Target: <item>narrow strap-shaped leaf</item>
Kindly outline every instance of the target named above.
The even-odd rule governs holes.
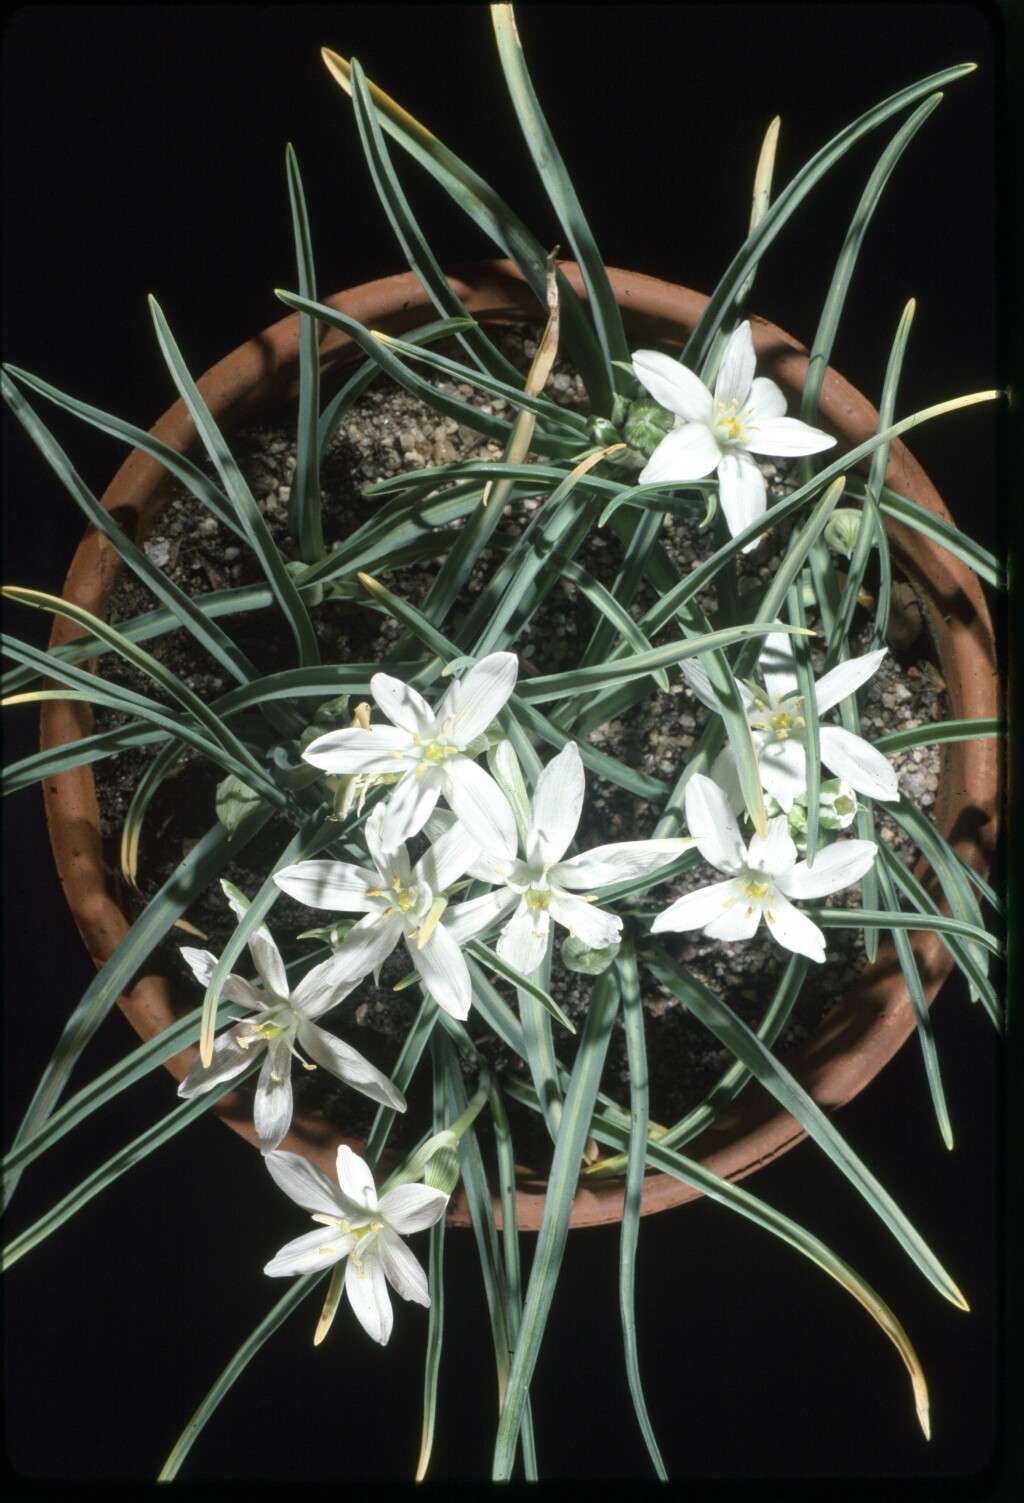
[[[429,1302],[426,1350],[424,1362],[423,1403],[420,1450],[415,1476],[415,1482],[421,1482],[426,1475],[432,1450],[436,1416],[438,1379],[443,1342],[445,1293],[443,1260],[445,1236],[445,1218],[441,1217],[428,1230],[428,1288]],[[434,1135],[441,1132],[447,1123],[447,1095],[443,1065],[432,1045],[435,1058],[432,1082],[432,1122]],[[435,1044],[439,1035],[431,1035]]]
[[[261,765],[244,745],[203,700],[158,659],[124,637],[112,626],[73,603],[41,592],[14,587],[4,587],[3,595],[19,603],[66,618],[83,626],[157,684],[183,707],[206,732],[208,741],[221,748],[234,764],[244,769],[257,788],[276,800],[280,796]],[[62,676],[55,666],[51,671],[54,677]]]
[[[490,1191],[475,1128],[462,1135],[459,1141],[459,1159],[463,1185],[469,1206],[484,1286],[496,1363],[499,1405],[505,1392],[508,1378],[510,1343],[507,1318],[508,1296],[493,1217]],[[449,1037],[439,1040],[445,1047],[441,1050],[451,1118],[459,1117],[466,1109],[466,1092],[455,1048]],[[447,1035],[464,1036],[464,1031],[447,1013],[441,1013],[439,1020]]]
[[[244,541],[245,535],[226,498],[211,479],[193,462],[145,430],[67,395],[40,378],[13,366],[5,366],[5,370],[9,375],[88,424],[139,449],[157,460],[197,498],[212,515],[233,533]],[[3,395],[10,403],[10,395],[15,389],[4,381]]]
[[[150,306],[159,344],[174,383],[191,416],[204,447],[220,478],[230,503],[291,631],[302,665],[319,661],[319,650],[307,610],[286,567],[285,560],[270,534],[267,525],[237,464],[186,366],[161,309],[152,297]]]
[[[716,287],[681,356],[682,363],[692,370],[699,370],[703,365],[715,334],[743,282],[800,204],[825,174],[863,137],[897,113],[973,70],[974,64],[965,64],[946,69],[892,95],[845,128],[811,158],[778,195],[776,200],[737,253]]]
[[[110,1184],[209,1109],[219,1097],[233,1090],[258,1067],[259,1061],[255,1061],[247,1070],[208,1092],[176,1107],[124,1148],[120,1150],[72,1190],[54,1207],[29,1228],[10,1242],[4,1250],[2,1268],[5,1272],[21,1257],[62,1226],[66,1221]]]
[[[396,1088],[404,1094],[408,1091],[411,1080],[435,1027],[439,1011],[432,999],[424,999],[413,1023],[403,1042],[399,1056],[390,1077]],[[377,1163],[386,1145],[388,1136],[398,1114],[394,1108],[381,1105],[378,1109],[368,1137],[364,1157],[372,1166]]]
[[[647,1144],[647,1161],[649,1166],[668,1174],[691,1186],[789,1244],[826,1272],[860,1303],[896,1347],[911,1377],[915,1407],[920,1426],[926,1437],[930,1434],[928,1391],[921,1363],[904,1330],[889,1307],[869,1285],[825,1244],[806,1229],[758,1199],[742,1187],[721,1178],[694,1161],[685,1158],[673,1149],[664,1148],[660,1142],[652,1141]],[[620,1128],[595,1126],[595,1134],[603,1130],[608,1140],[620,1147],[626,1146],[627,1133]],[[796,1319],[799,1328],[799,1312]]]
[[[28,404],[4,376],[4,397],[57,476],[92,524],[112,545],[133,571],[168,609],[177,623],[186,627],[203,647],[238,681],[245,682],[258,675],[252,663],[221,629],[217,627],[147,554],[132,541],[124,530],[101,505],[70,464],[66,454]]]
[[[575,1187],[604,1062],[618,1006],[618,985],[614,973],[606,971],[596,981],[566,1097],[524,1307],[499,1423],[492,1473],[494,1480],[507,1480],[511,1475],[522,1418],[565,1247]]]
[[[469,320],[467,310],[454,292],[434,256],[399,182],[378,118],[371,92],[360,64],[354,58],[350,66],[349,83],[354,112],[364,154],[381,204],[390,222],[409,267],[416,275],[442,318]],[[472,321],[458,333],[459,341],[479,368],[514,384],[518,374],[515,368],[496,348],[480,326]]]
[[[620,1244],[619,1279],[619,1298],[626,1370],[635,1413],[652,1462],[660,1480],[667,1481],[668,1477],[649,1416],[641,1382],[635,1315],[635,1295],[637,1252],[645,1163],[645,1147],[649,1130],[649,1088],[642,1002],[635,955],[631,939],[624,942],[617,958],[629,1068],[631,1131],[627,1162]]]
[[[920,128],[942,100],[942,93],[936,93],[927,98],[900,128],[883,152],[872,172],[853,216],[835,266],[822,313],[811,349],[801,400],[801,419],[813,425],[817,422],[819,397],[826,370],[830,361],[837,332],[858,257],[869,224],[888,180],[900,158]]]
[[[458,205],[519,268],[542,305],[544,298],[546,251],[492,188],[421,124],[372,82],[366,84],[381,126],[433,176]],[[559,297],[565,323],[565,343],[597,412],[610,413],[612,396],[609,375],[600,347],[582,303],[564,276],[559,272]],[[351,95],[351,64],[325,47],[322,58],[337,83]]]
[[[175,1480],[185,1459],[199,1435],[223,1399],[252,1359],[292,1312],[322,1281],[332,1270],[327,1268],[322,1271],[305,1274],[291,1281],[284,1294],[233,1356],[199,1406],[174,1446],[157,1479],[161,1483]]]
[[[601,256],[585,218],[571,178],[553,138],[530,79],[512,9],[510,4],[493,4],[491,12],[502,68],[523,136],[549,200],[569,240],[587,288],[589,305],[613,385],[615,361],[629,361],[629,350],[620,312]]]
[[[296,442],[296,463],[288,505],[288,529],[298,544],[301,559],[313,564],[324,557],[319,473],[320,455],[318,423],[319,419],[320,363],[317,321],[303,313],[300,317],[299,350],[299,397]],[[311,301],[316,299],[316,282],[307,206],[296,156],[290,143],[286,150],[286,169],[300,294]]]
[[[889,459],[890,445],[884,444],[873,453],[864,502],[863,524],[858,531],[847,579],[831,629],[825,667],[826,672],[849,655],[848,639],[859,592],[869,556],[873,530],[870,524],[875,511],[875,499],[883,487]],[[887,364],[880,401],[878,425],[882,429],[891,423],[895,409],[896,396],[915,309],[914,299],[909,301],[902,314]],[[874,635],[880,646],[886,637],[892,590],[882,588],[879,592],[879,601]],[[832,569],[831,555],[821,560],[822,566]]]
[[[992,554],[968,535],[923,507],[887,487],[882,490],[879,503],[883,513],[942,546],[954,557],[968,566],[983,580],[994,588],[1005,591],[1007,587],[1006,566]]]
[[[516,988],[521,994],[540,1006],[548,1014],[555,1019],[570,1033],[576,1033],[575,1026],[550,995],[549,991],[534,978],[526,976],[476,939],[467,942],[465,946],[466,952],[473,955],[478,962]]]
[[[952,1126],[941,1077],[939,1062],[929,1011],[915,957],[907,931],[893,928],[891,935],[915,1016],[918,1039],[921,1046],[930,1096],[941,1136],[947,1149],[953,1149]],[[881,905],[894,911],[900,911],[900,903],[885,859],[897,860],[880,841],[876,875]]]
[[[822,928],[852,929],[872,927],[886,929],[897,927],[913,930],[931,932],[941,936],[950,935],[963,938],[984,947],[997,956],[1003,955],[1004,950],[1001,942],[982,928],[939,915],[898,914],[875,910],[826,908],[806,905],[801,910]]]
[[[803,733],[806,749],[805,763],[806,829],[806,858],[808,865],[812,867],[817,850],[819,828],[821,768],[819,721],[814,676],[807,639],[796,636],[793,641],[794,663],[799,692],[794,708],[799,707],[799,714],[804,723]],[[794,625],[806,626],[801,586],[794,582],[787,593],[789,618]]]
[[[890,756],[916,747],[928,745],[939,745],[1006,735],[1008,728],[1006,721],[993,718],[978,718],[946,721],[926,724],[903,731],[895,732],[879,737],[875,743],[877,749]],[[970,875],[972,880],[978,875],[972,871]]]
[[[65,1024],[53,1054],[39,1082],[12,1146],[18,1146],[30,1138],[52,1113],[84,1048],[146,959],[195,897],[214,879],[228,858],[241,851],[271,817],[270,809],[257,809],[230,838],[221,824],[214,825],[181,862],[94,978]],[[16,1175],[5,1187],[5,1206],[17,1183]]]
[[[945,945],[968,981],[972,1001],[980,1000],[998,1032],[1002,1034],[1006,1028],[1002,1001],[987,974],[988,955],[977,946],[957,936],[948,933],[942,936]],[[922,883],[889,851],[888,869],[895,884],[909,900],[918,913],[931,917],[941,915],[941,910]]]
[[[754,1075],[793,1117],[835,1164],[885,1224],[912,1261],[945,1298],[961,1308],[966,1308],[962,1293],[895,1202],[853,1152],[823,1111],[815,1104],[783,1064],[772,1056],[753,1032],[725,1003],[660,949],[647,953],[647,963],[652,972],[688,1005],[689,1009]]]
[[[201,1012],[197,1009],[172,1023],[166,1030],[133,1050],[124,1058],[90,1082],[51,1114],[30,1136],[23,1140],[3,1158],[3,1178],[19,1173],[38,1157],[102,1106],[140,1079],[157,1069],[167,1060],[198,1039]],[[232,1004],[226,1009],[233,1018],[244,1015],[244,1010]]]

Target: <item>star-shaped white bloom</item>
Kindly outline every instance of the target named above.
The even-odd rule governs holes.
[[[435,711],[414,688],[382,672],[371,677],[373,698],[392,724],[342,729],[317,738],[303,751],[304,760],[332,775],[402,773],[388,802],[381,838],[391,849],[418,832],[442,795],[459,818],[471,816],[479,827],[488,829],[490,847],[509,851],[515,848],[515,820],[503,794],[490,775],[475,763],[471,744],[483,734],[511,695],[517,677],[517,660],[512,653],[498,652],[485,657],[450,687]]]
[[[800,420],[786,417],[786,398],[771,379],[755,376],[755,358],[749,322],[742,322],[726,344],[713,395],[697,375],[666,354],[642,349],[632,356],[635,374],[657,402],[684,421],[660,442],[639,477],[640,482],[684,483],[718,472],[720,504],[732,536],[738,533],[766,511],[766,487],[752,454],[793,457],[819,452],[834,445],[837,440]],[[756,546],[756,540],[747,545],[745,552]]]
[[[761,697],[739,682],[764,789],[787,814],[806,787],[806,731],[790,634],[775,632],[768,635],[759,661],[767,692]],[[885,802],[900,798],[896,774],[886,757],[865,739],[839,726],[819,724],[820,759],[823,765],[858,792]],[[887,651],[883,648],[840,663],[815,682],[815,701],[820,718],[867,681],[877,670]],[[694,658],[680,662],[680,670],[700,701],[719,714],[722,708],[705,670]],[[726,790],[733,808],[739,810],[743,802],[731,747],[725,747],[712,768],[712,777]]]
[[[363,831],[374,869],[328,860],[304,861],[275,873],[275,882],[293,897],[313,907],[366,914],[351,929],[333,956],[334,973],[354,983],[375,971],[403,938],[421,978],[439,1006],[455,1017],[463,1020],[470,1011],[472,992],[470,975],[459,946],[441,919],[447,905],[443,892],[466,871],[478,848],[458,822],[429,848],[413,868],[404,843],[390,850],[381,836],[389,808],[381,803],[372,811]]]
[[[449,1198],[444,1192],[418,1183],[399,1185],[378,1196],[369,1167],[344,1144],[337,1151],[337,1186],[302,1157],[279,1151],[268,1156],[266,1163],[278,1186],[322,1225],[288,1244],[264,1268],[270,1276],[298,1275],[318,1271],[345,1258],[344,1288],[355,1315],[372,1339],[386,1345],[394,1325],[387,1281],[403,1299],[430,1306],[426,1273],[401,1236],[431,1227],[444,1213]]]
[[[262,1154],[268,1154],[281,1142],[290,1125],[293,1108],[291,1065],[300,1045],[313,1064],[300,1060],[308,1070],[319,1065],[356,1090],[385,1105],[403,1112],[407,1106],[402,1093],[358,1052],[311,1021],[338,1005],[352,990],[356,982],[339,976],[334,957],[311,969],[291,991],[280,952],[267,927],[261,924],[248,939],[249,950],[264,987],[262,991],[233,973],[226,978],[221,994],[226,1000],[253,1009],[252,1016],[240,1021],[215,1040],[211,1064],[206,1068],[198,1058],[178,1088],[180,1097],[197,1096],[241,1073],[259,1051],[267,1050],[255,1093],[254,1118]],[[202,985],[208,985],[218,960],[212,953],[183,946],[181,953]],[[230,884],[221,883],[235,916],[242,919],[249,905]]]
[[[875,843],[863,840],[839,840],[818,852],[813,867],[799,861],[784,815],[769,821],[765,839],[755,834],[746,847],[726,796],[714,781],[702,775],[693,775],[686,789],[686,819],[703,858],[730,878],[682,896],[654,920],[651,932],[701,930],[712,938],[734,941],[752,938],[763,916],[773,937],[784,947],[821,963],[825,958],[825,940],[821,930],[791,903],[789,899],[818,898],[840,890],[861,878],[876,858]]]
[[[477,840],[484,854],[466,868],[474,877],[499,885],[494,892],[461,904],[451,915],[448,928],[457,940],[512,914],[496,945],[499,956],[527,976],[540,965],[546,952],[549,925],[552,918],[588,947],[598,951],[619,942],[623,920],[592,905],[592,898],[578,896],[578,892],[652,874],[678,857],[693,841],[678,838],[607,844],[568,859],[562,859],[578,828],[584,797],[584,771],[576,744],[569,742],[540,773],[530,811],[525,860],[487,853],[482,833],[467,821],[466,832]]]

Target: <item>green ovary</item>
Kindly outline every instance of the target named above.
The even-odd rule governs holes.
[[[526,891],[525,898],[527,906],[531,911],[547,911],[550,905],[551,894],[549,889],[544,889],[531,887]]]

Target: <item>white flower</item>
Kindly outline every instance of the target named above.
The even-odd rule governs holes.
[[[264,1268],[270,1276],[298,1275],[316,1271],[345,1258],[344,1288],[356,1317],[372,1339],[386,1345],[392,1330],[393,1313],[385,1279],[401,1297],[428,1307],[430,1303],[426,1273],[400,1236],[430,1227],[443,1215],[449,1198],[444,1192],[419,1184],[402,1184],[378,1196],[368,1166],[344,1144],[337,1151],[337,1186],[302,1157],[281,1151],[268,1155],[267,1165],[278,1186],[322,1225],[288,1244]],[[317,1338],[327,1333],[322,1326]]]
[[[818,852],[813,867],[799,861],[784,815],[769,821],[766,839],[755,834],[746,847],[725,794],[712,779],[694,774],[686,788],[686,819],[703,857],[715,868],[729,874],[729,880],[684,895],[653,921],[652,932],[700,929],[711,938],[733,941],[751,938],[763,915],[774,938],[786,948],[820,962],[825,960],[825,939],[819,927],[792,905],[790,899],[823,897],[856,882],[873,863],[877,850],[872,841],[840,840]]]
[[[313,907],[366,914],[351,929],[331,960],[336,974],[354,983],[375,971],[403,938],[425,985],[441,1008],[460,1020],[469,1014],[472,993],[470,976],[459,946],[440,921],[446,906],[443,890],[464,873],[478,849],[458,823],[429,848],[413,868],[404,843],[390,850],[381,836],[389,808],[381,803],[373,810],[365,825],[366,844],[374,864],[374,870],[343,862],[311,859],[275,873],[276,884],[296,899]]]
[[[496,891],[460,905],[449,917],[449,930],[460,940],[512,912],[496,946],[499,957],[529,976],[545,957],[550,919],[554,919],[589,948],[599,951],[619,942],[623,920],[592,906],[592,898],[577,896],[578,891],[649,875],[674,860],[692,841],[680,838],[607,844],[563,861],[562,857],[576,833],[584,797],[584,771],[577,747],[571,742],[540,772],[530,811],[525,860],[487,853],[466,868],[479,879],[502,884]],[[482,833],[467,821],[467,831],[486,853]]]
[[[305,760],[333,775],[402,773],[388,804],[381,839],[391,849],[419,831],[442,794],[459,818],[472,817],[479,828],[487,828],[491,848],[510,851],[515,848],[514,815],[496,783],[473,759],[470,745],[482,735],[511,695],[518,674],[515,655],[503,651],[485,657],[451,685],[435,711],[412,686],[381,672],[370,679],[374,698],[392,725],[347,728],[318,737],[302,752]]]
[[[738,326],[725,348],[713,395],[697,376],[670,356],[648,349],[633,354],[635,374],[658,403],[685,421],[662,439],[639,477],[640,483],[691,481],[718,471],[720,503],[731,534],[735,535],[766,511],[766,485],[752,454],[790,457],[815,453],[833,446],[835,439],[797,419],[785,417],[786,399],[779,387],[768,378],[755,377],[755,355],[748,321]],[[754,540],[744,551],[757,546]]]
[[[264,987],[262,992],[236,974],[226,977],[221,995],[227,1000],[253,1009],[253,1016],[239,1022],[215,1040],[211,1064],[206,1068],[198,1058],[179,1087],[179,1096],[194,1097],[239,1074],[262,1049],[267,1052],[255,1092],[254,1117],[262,1154],[268,1154],[281,1142],[291,1122],[293,1106],[291,1066],[299,1044],[313,1063],[300,1062],[309,1070],[318,1064],[355,1089],[380,1103],[404,1112],[406,1103],[402,1093],[358,1052],[311,1022],[341,1002],[352,990],[355,982],[338,976],[334,957],[313,968],[290,990],[282,957],[267,927],[261,924],[248,939],[250,952]],[[203,986],[208,984],[218,960],[212,953],[183,946],[181,953]],[[249,905],[226,881],[221,883],[229,902],[239,920]]]
[[[737,686],[744,702],[764,789],[788,814],[795,798],[806,790],[806,732],[790,634],[774,632],[766,637],[760,660],[767,693],[760,697],[740,682]],[[819,724],[820,762],[859,793],[885,802],[899,799],[896,773],[885,756],[863,738],[838,726]],[[837,665],[815,682],[815,700],[819,718],[860,687],[876,672],[887,650],[883,648]],[[722,707],[703,667],[693,659],[681,661],[680,669],[696,696],[707,706],[719,713]],[[743,807],[732,748],[726,747],[712,767],[712,777],[726,790],[734,809]]]

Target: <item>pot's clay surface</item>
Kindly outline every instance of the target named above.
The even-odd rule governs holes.
[[[835,1109],[863,1089],[914,1030],[913,1012],[893,948],[882,944],[877,961],[839,1001],[809,1042],[786,1055],[786,1065],[821,1106]],[[977,578],[937,545],[897,524],[889,524],[893,553],[926,605],[954,718],[996,718],[1000,705],[992,625]],[[85,944],[97,967],[106,962],[129,928],[102,852],[92,771],[85,765],[45,780],[44,791],[51,840],[62,881]],[[218,363],[198,383],[219,426],[233,428],[298,393],[298,315],[280,321]],[[999,767],[997,742],[990,738],[947,745],[934,820],[964,859],[986,871],[995,842]],[[686,1151],[721,1177],[739,1180],[799,1141],[805,1134],[767,1093],[754,1084]],[[703,295],[659,280],[613,269],[609,273],[630,336],[640,346],[682,347],[708,301]],[[482,321],[538,321],[544,311],[511,263],[495,262],[459,269],[449,280],[470,313]],[[412,273],[363,284],[326,301],[371,328],[399,334],[435,316],[432,306]],[[135,450],[115,477],[102,502],[132,535],[143,533],[168,494],[167,475],[156,461]],[[119,560],[111,546],[90,528],[72,562],[63,594],[95,614],[105,615]],[[821,388],[819,422],[849,450],[877,430],[877,411],[831,368]],[[750,319],[759,370],[782,386],[794,411],[807,373],[808,352],[791,337],[762,319]],[[119,1003],[140,1038],[152,1038],[173,1020],[167,983],[161,977],[143,977]],[[953,521],[931,482],[901,442],[892,443],[885,483],[946,521]],[[55,700],[42,708],[42,744],[45,749],[91,733],[92,713],[86,704]],[[282,1147],[305,1155],[332,1174],[338,1137],[317,1117],[296,1120]],[[623,1197],[621,1183],[612,1181],[578,1188],[572,1224],[589,1226],[619,1219]],[[935,935],[915,934],[913,944],[927,999],[932,1001],[953,966],[948,952]],[[173,448],[195,454],[199,441],[181,401],[162,416],[152,432]],[[647,1175],[642,1210],[650,1212],[693,1199],[700,1193],[665,1174]],[[525,1168],[519,1172],[519,1227],[536,1230],[543,1210],[544,1184],[539,1175]],[[321,342],[324,373],[336,371],[360,356],[349,337],[329,329]],[[232,1093],[212,1108],[237,1132],[256,1144],[249,1102]],[[51,646],[81,635],[78,627],[58,617]],[[195,1053],[188,1049],[167,1063],[175,1078],[182,1079]],[[448,1220],[468,1224],[466,1198],[455,1193]],[[577,267],[562,265],[576,291],[585,296]]]

